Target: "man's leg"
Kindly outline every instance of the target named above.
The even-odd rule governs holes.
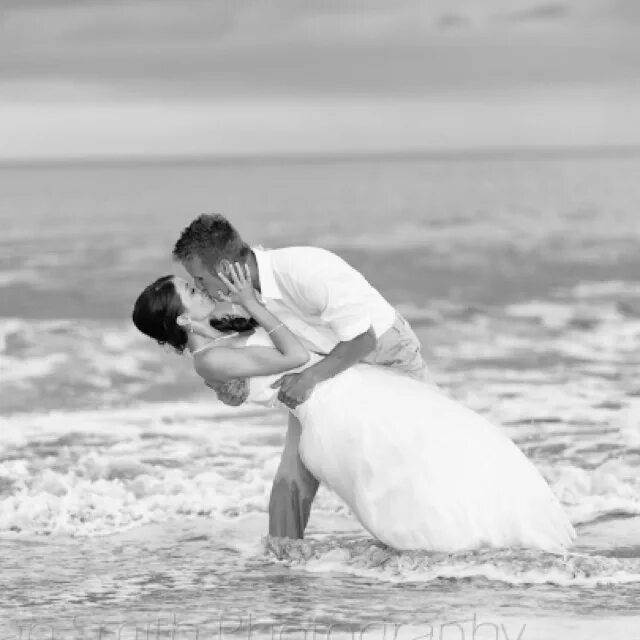
[[[319,482],[305,467],[299,455],[298,450],[301,432],[301,425],[295,417],[289,414],[288,428],[283,452],[280,463],[273,482],[269,505],[269,532],[271,536],[298,538],[303,538],[305,529],[308,521],[312,502],[319,486]]]

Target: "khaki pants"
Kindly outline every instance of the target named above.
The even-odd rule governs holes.
[[[409,324],[400,313],[396,312],[396,317],[393,326],[378,338],[376,350],[366,357],[363,362],[380,366],[387,366],[395,368],[425,382],[435,384],[424,360],[421,353],[421,344]]]

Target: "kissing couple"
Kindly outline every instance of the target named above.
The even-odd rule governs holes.
[[[182,232],[172,252],[194,281],[171,275],[159,278],[141,293],[134,306],[133,321],[140,331],[160,343],[192,355],[194,371],[228,404],[247,402],[288,408],[288,425],[282,457],[273,484],[269,505],[269,534],[302,539],[314,497],[320,482],[337,494],[371,535],[394,549],[454,552],[481,548],[527,547],[562,553],[577,535],[566,514],[541,474],[500,427],[446,395],[432,381],[420,352],[420,343],[407,322],[361,274],[335,254],[317,247],[290,247],[271,251],[249,246],[225,216],[201,215]]]

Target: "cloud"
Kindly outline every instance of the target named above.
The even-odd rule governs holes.
[[[636,24],[640,22],[640,3],[636,0],[612,0],[609,9],[612,15],[622,21],[629,23]]]
[[[531,6],[508,14],[509,18],[516,21],[551,21],[563,19],[569,17],[572,13],[570,8],[566,5],[561,3],[544,3]]]
[[[43,85],[43,99],[56,81],[60,91],[69,86],[86,87],[88,99],[96,89],[121,96],[191,97],[332,96],[425,96],[441,93],[547,84],[626,82],[637,77],[640,48],[636,32],[620,36],[614,31],[594,31],[575,19],[577,9],[565,5],[487,0],[481,4],[463,0],[391,3],[374,0],[366,4],[352,0],[301,3],[288,0],[265,2],[219,3],[206,0],[134,0],[109,2],[54,0],[16,5],[5,14],[0,31],[0,85]],[[563,23],[561,30],[520,35],[516,26],[492,18],[515,4],[520,8],[512,13],[520,21],[543,20]]]
[[[444,29],[456,28],[465,26],[469,23],[469,19],[462,15],[454,13],[445,13],[438,17],[437,22],[438,26]]]
[[[418,145],[454,143],[467,113],[468,140],[480,143],[485,135],[508,136],[497,124],[512,120],[514,132],[520,117],[531,119],[526,97],[536,93],[538,105],[562,104],[559,113],[571,123],[571,100],[577,117],[592,95],[594,104],[604,94],[607,113],[616,113],[615,101],[637,83],[640,67],[640,20],[623,18],[634,14],[636,4],[622,0],[567,0],[543,3],[530,0],[407,0],[327,0],[303,3],[298,0],[245,0],[238,2],[191,0],[0,0],[0,101],[14,149],[33,150],[62,149],[70,131],[80,150],[91,128],[91,113],[110,135],[95,144],[97,149],[170,149],[199,152],[199,138],[190,134],[188,112],[192,109],[209,153],[221,147],[237,148],[230,140],[242,140],[243,148],[278,147],[288,122],[306,145],[347,142],[353,146],[411,144],[413,130]],[[443,132],[441,138],[420,122],[420,111],[429,112]],[[145,117],[154,104],[167,105],[161,116]],[[217,125],[206,125],[207,113],[230,132],[224,137]],[[391,124],[371,116],[381,104]],[[163,120],[172,117],[182,122],[163,129]],[[123,127],[105,111],[106,106],[118,113]],[[562,130],[551,113],[549,131]],[[62,133],[58,139],[48,129],[59,125]],[[495,109],[495,119],[482,105]],[[457,117],[444,117],[449,108]],[[58,118],[47,120],[47,110]]]

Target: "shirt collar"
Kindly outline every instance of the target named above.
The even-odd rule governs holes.
[[[275,278],[271,259],[269,252],[260,247],[253,247],[252,249],[256,259],[257,266],[260,283],[261,295],[263,298],[276,299],[282,299],[282,294]]]

